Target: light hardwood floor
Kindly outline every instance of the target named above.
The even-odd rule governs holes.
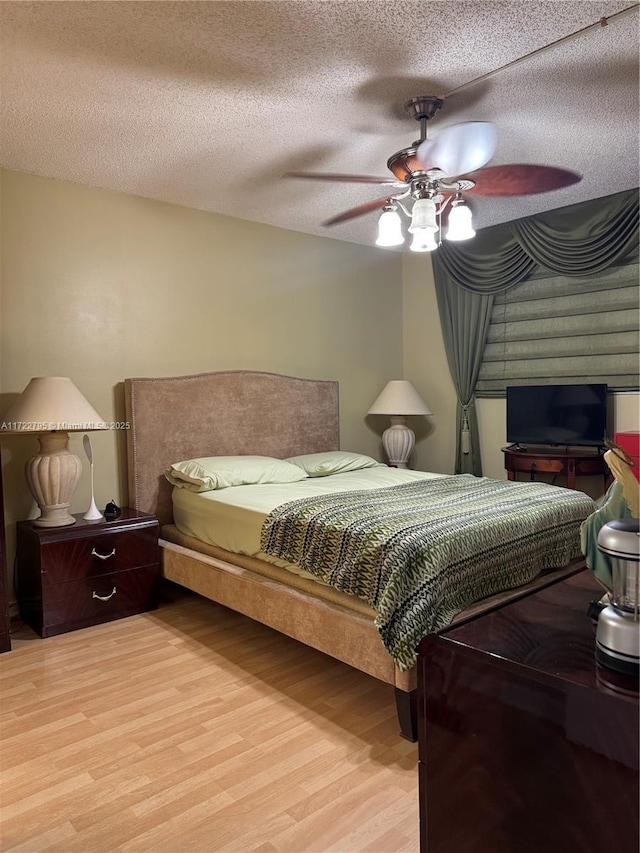
[[[158,611],[42,640],[24,626],[13,634],[13,651],[0,656],[1,738],[1,850],[16,851],[197,853],[330,853],[415,853],[418,849],[417,746],[399,738],[392,688],[239,615],[175,587],[166,591]]]

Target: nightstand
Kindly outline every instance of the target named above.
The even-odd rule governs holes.
[[[81,514],[75,515],[76,523],[67,527],[47,528],[37,527],[30,520],[17,523],[17,592],[21,617],[43,638],[151,610],[157,607],[159,579],[159,523],[154,516],[123,507],[120,515],[112,520],[84,521]]]

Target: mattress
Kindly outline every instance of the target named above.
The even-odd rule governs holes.
[[[318,578],[295,565],[266,554],[260,548],[261,531],[266,518],[277,507],[296,499],[322,496],[333,493],[382,488],[446,475],[382,466],[320,477],[311,477],[296,483],[247,485],[237,486],[200,493],[174,488],[172,496],[174,523],[179,531],[208,545],[219,547],[229,552],[254,557],[287,569],[294,573],[321,583]]]

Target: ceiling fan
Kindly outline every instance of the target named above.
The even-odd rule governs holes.
[[[385,185],[397,191],[369,201],[341,213],[322,223],[327,226],[335,225],[382,208],[376,244],[385,247],[401,245],[404,241],[400,212],[410,219],[409,231],[413,238],[410,248],[414,251],[431,251],[437,248],[443,218],[447,220],[447,240],[464,240],[474,236],[471,220],[471,213],[462,195],[507,196],[529,195],[564,188],[580,181],[582,176],[574,172],[546,165],[512,164],[486,167],[495,150],[497,137],[494,125],[489,122],[467,122],[446,127],[433,138],[427,138],[427,124],[442,107],[445,100],[433,95],[414,97],[405,104],[405,108],[420,124],[420,138],[407,147],[391,155],[386,164],[393,176],[381,177],[332,173],[288,172],[283,176],[317,180]]]

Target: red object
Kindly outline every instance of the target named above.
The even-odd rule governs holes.
[[[640,432],[636,431],[623,432],[615,433],[614,437],[614,441],[616,445],[624,450],[628,456],[634,460],[632,471],[637,480],[640,482]]]

